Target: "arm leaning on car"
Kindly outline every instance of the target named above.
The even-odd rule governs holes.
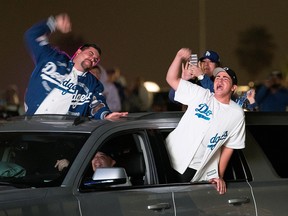
[[[223,146],[222,146],[220,159],[219,164],[219,178],[214,178],[209,180],[210,183],[215,184],[216,184],[216,190],[220,193],[218,194],[222,194],[226,193],[227,187],[226,189],[226,184],[223,178],[226,168],[231,157],[233,153],[233,150],[234,149]]]

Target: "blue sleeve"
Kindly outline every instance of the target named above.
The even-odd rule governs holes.
[[[49,44],[48,37],[55,29],[54,19],[55,18],[51,17],[47,20],[46,21],[42,21],[34,25],[25,32],[24,36],[24,40],[29,51],[35,64],[48,56],[53,54],[55,53],[55,49]]]
[[[200,81],[201,86],[206,89],[208,89],[211,91],[209,92],[214,92],[214,84],[210,77],[206,75],[203,76],[205,77],[201,80]]]
[[[174,100],[175,94],[175,90],[171,88],[169,91],[168,96],[170,101],[174,103],[178,103],[178,102]]]
[[[261,104],[262,101],[266,96],[268,92],[268,88],[264,85],[260,86],[257,90],[257,91],[255,95],[255,99],[258,104]]]
[[[258,105],[256,102],[252,104],[248,103],[247,105],[247,109],[250,111],[254,111],[258,110]]]
[[[89,106],[89,115],[93,117],[95,119],[104,119],[106,115],[112,113],[107,104],[105,96],[104,97],[103,92],[104,88],[102,83],[98,80],[96,91],[93,94],[91,102]]]

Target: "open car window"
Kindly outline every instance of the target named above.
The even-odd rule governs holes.
[[[16,133],[15,132],[11,133],[0,133],[0,178],[3,183],[32,187],[60,186],[70,166],[73,162],[75,158],[90,134],[64,133],[41,133],[39,132],[35,133],[31,132],[27,133],[22,132]],[[55,166],[57,160],[61,160],[65,158],[68,162],[66,167],[60,171]]]
[[[141,137],[137,133],[133,132],[123,133],[116,134],[111,137],[107,138],[97,149],[94,153],[92,159],[91,157],[87,166],[81,183],[80,190],[93,189],[102,189],[108,186],[113,187],[144,185],[145,183],[146,170],[146,166],[144,156],[141,145]],[[118,175],[117,172],[123,172],[119,169],[103,169],[105,167],[97,168],[99,173],[103,173],[102,178],[102,182],[98,179],[93,181],[93,176],[97,176],[99,175],[93,171],[91,162],[95,154],[100,151],[100,152],[104,152],[115,160],[115,164],[112,168],[122,168],[125,170],[127,177],[127,182],[122,182],[119,175],[119,179],[112,179],[112,176]],[[105,179],[104,172],[108,178]]]

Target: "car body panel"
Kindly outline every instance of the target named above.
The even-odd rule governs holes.
[[[34,189],[28,188],[30,189],[12,190],[4,192],[0,192],[0,215],[18,216],[23,215],[39,215],[43,216],[54,215],[66,215],[77,216],[81,215],[79,209],[77,199],[73,196],[71,196],[71,188],[44,188]]]
[[[288,113],[245,113],[246,129],[246,146],[244,150],[235,151],[231,164],[227,170],[227,194],[221,195],[217,192],[214,185],[207,182],[185,183],[176,183],[171,175],[171,168],[165,144],[165,138],[176,126],[184,112],[165,112],[161,113],[130,113],[128,117],[117,120],[94,120],[64,116],[42,115],[29,117],[25,116],[0,122],[0,157],[3,163],[11,162],[4,151],[14,146],[18,152],[33,145],[46,145],[52,147],[46,149],[47,156],[54,153],[52,146],[61,145],[66,142],[75,142],[78,147],[77,153],[62,178],[51,180],[52,184],[44,178],[44,182],[35,184],[40,175],[31,176],[32,181],[21,181],[23,177],[9,179],[3,178],[0,187],[0,216],[41,215],[73,215],[77,216],[94,215],[179,215],[183,216],[198,215],[287,215],[288,209],[288,179],[285,171],[280,165],[270,162],[280,153],[271,151],[283,150],[283,154],[279,155],[279,163],[284,161],[287,148],[285,144],[280,142],[279,130],[284,138],[288,137],[285,132],[288,126]],[[92,159],[96,151],[108,143],[113,143],[115,148],[122,147],[129,148],[130,153],[141,153],[145,169],[142,179],[136,181],[130,172],[131,166],[139,163],[126,158],[120,161],[120,166],[126,169],[127,178],[133,182],[132,186],[117,184],[110,187],[104,184],[89,186],[84,185],[89,171]],[[39,153],[31,155],[31,161],[36,163]],[[273,157],[269,157],[269,151],[273,152]],[[112,175],[119,173],[120,168]],[[41,146],[38,151],[45,150]],[[126,155],[121,151],[121,157]],[[278,146],[274,150],[273,146]]]
[[[121,190],[117,190],[112,193],[108,191],[101,191],[86,193],[80,193],[76,195],[79,200],[81,204],[81,211],[83,215],[89,215],[96,209],[102,209],[100,214],[104,216],[113,215],[123,215],[132,216],[137,215],[141,216],[154,214],[155,211],[155,215],[174,215],[174,209],[173,205],[172,194],[169,188],[164,187],[156,188],[152,188],[148,188]],[[158,205],[161,204],[167,204],[162,207],[160,205],[159,210],[148,209],[150,205]]]

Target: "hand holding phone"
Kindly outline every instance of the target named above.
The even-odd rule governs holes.
[[[197,67],[198,59],[198,55],[196,54],[192,54],[189,59],[190,60],[188,60],[190,65],[196,65]]]

